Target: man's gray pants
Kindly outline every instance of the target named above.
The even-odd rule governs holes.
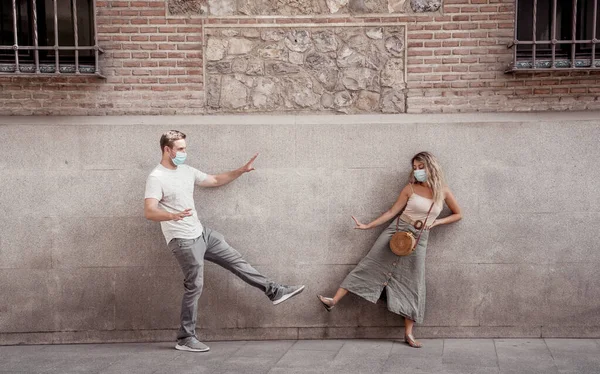
[[[204,228],[203,235],[195,239],[174,239],[169,242],[168,246],[176,258],[184,275],[184,292],[181,310],[181,325],[177,335],[178,340],[196,336],[195,331],[197,317],[198,301],[203,289],[203,272],[205,259],[218,265],[230,271],[247,283],[262,290],[271,300],[275,295],[278,286],[257,271],[242,257],[240,253],[229,245],[221,234],[208,228]]]

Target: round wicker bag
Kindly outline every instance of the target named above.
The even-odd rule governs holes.
[[[396,223],[396,232],[392,236],[389,244],[391,251],[395,254],[399,256],[406,256],[411,254],[415,250],[418,243],[420,239],[422,233],[425,228],[426,223],[434,203],[432,203],[430,207],[424,222],[419,220],[414,222],[413,227],[420,231],[418,236],[415,240],[414,234],[412,232],[408,232],[398,231],[399,229],[400,216],[398,216]]]
[[[390,248],[393,253],[399,256],[403,256],[410,255],[414,250],[416,246],[416,240],[414,236],[411,232],[397,232],[392,235],[390,242]]]

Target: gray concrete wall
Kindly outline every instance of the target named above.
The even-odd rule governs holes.
[[[212,174],[240,166],[255,152],[260,152],[256,171],[221,189],[197,189],[196,204],[204,224],[222,232],[259,270],[285,283],[307,283],[306,291],[291,302],[275,307],[259,292],[213,264],[207,265],[205,291],[201,299],[199,325],[203,339],[242,339],[356,337],[399,337],[403,319],[357,297],[349,296],[331,313],[325,313],[314,294],[333,292],[351,268],[365,255],[381,230],[354,231],[351,214],[368,221],[392,205],[408,174],[410,156],[425,149],[437,154],[464,213],[462,222],[434,229],[428,250],[427,269],[428,298],[425,322],[416,331],[421,337],[600,337],[600,253],[596,237],[600,215],[599,168],[600,113],[574,113],[366,116],[68,117],[1,117],[0,122],[3,156],[0,161],[0,344],[170,340],[178,323],[182,276],[163,239],[158,224],[143,219],[143,195],[146,176],[161,157],[157,139],[164,130],[178,128],[189,135],[189,164]]]

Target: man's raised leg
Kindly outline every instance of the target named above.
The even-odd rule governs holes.
[[[298,294],[303,291],[305,285],[295,286],[287,286],[278,284],[270,280],[260,273],[245,260],[238,251],[231,247],[220,233],[207,228],[204,228],[204,238],[206,245],[205,259],[214,263],[230,271],[247,283],[262,290],[269,299],[276,305]]]

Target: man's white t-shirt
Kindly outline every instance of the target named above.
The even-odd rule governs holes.
[[[196,183],[200,183],[206,179],[207,174],[187,165],[180,165],[174,170],[169,169],[159,164],[149,175],[146,182],[145,198],[152,198],[158,200],[159,207],[168,212],[177,213],[191,208],[192,215],[184,218],[178,221],[160,221],[163,234],[168,244],[173,238],[188,239],[193,239],[202,235],[203,227],[197,215],[193,198],[194,188]]]

